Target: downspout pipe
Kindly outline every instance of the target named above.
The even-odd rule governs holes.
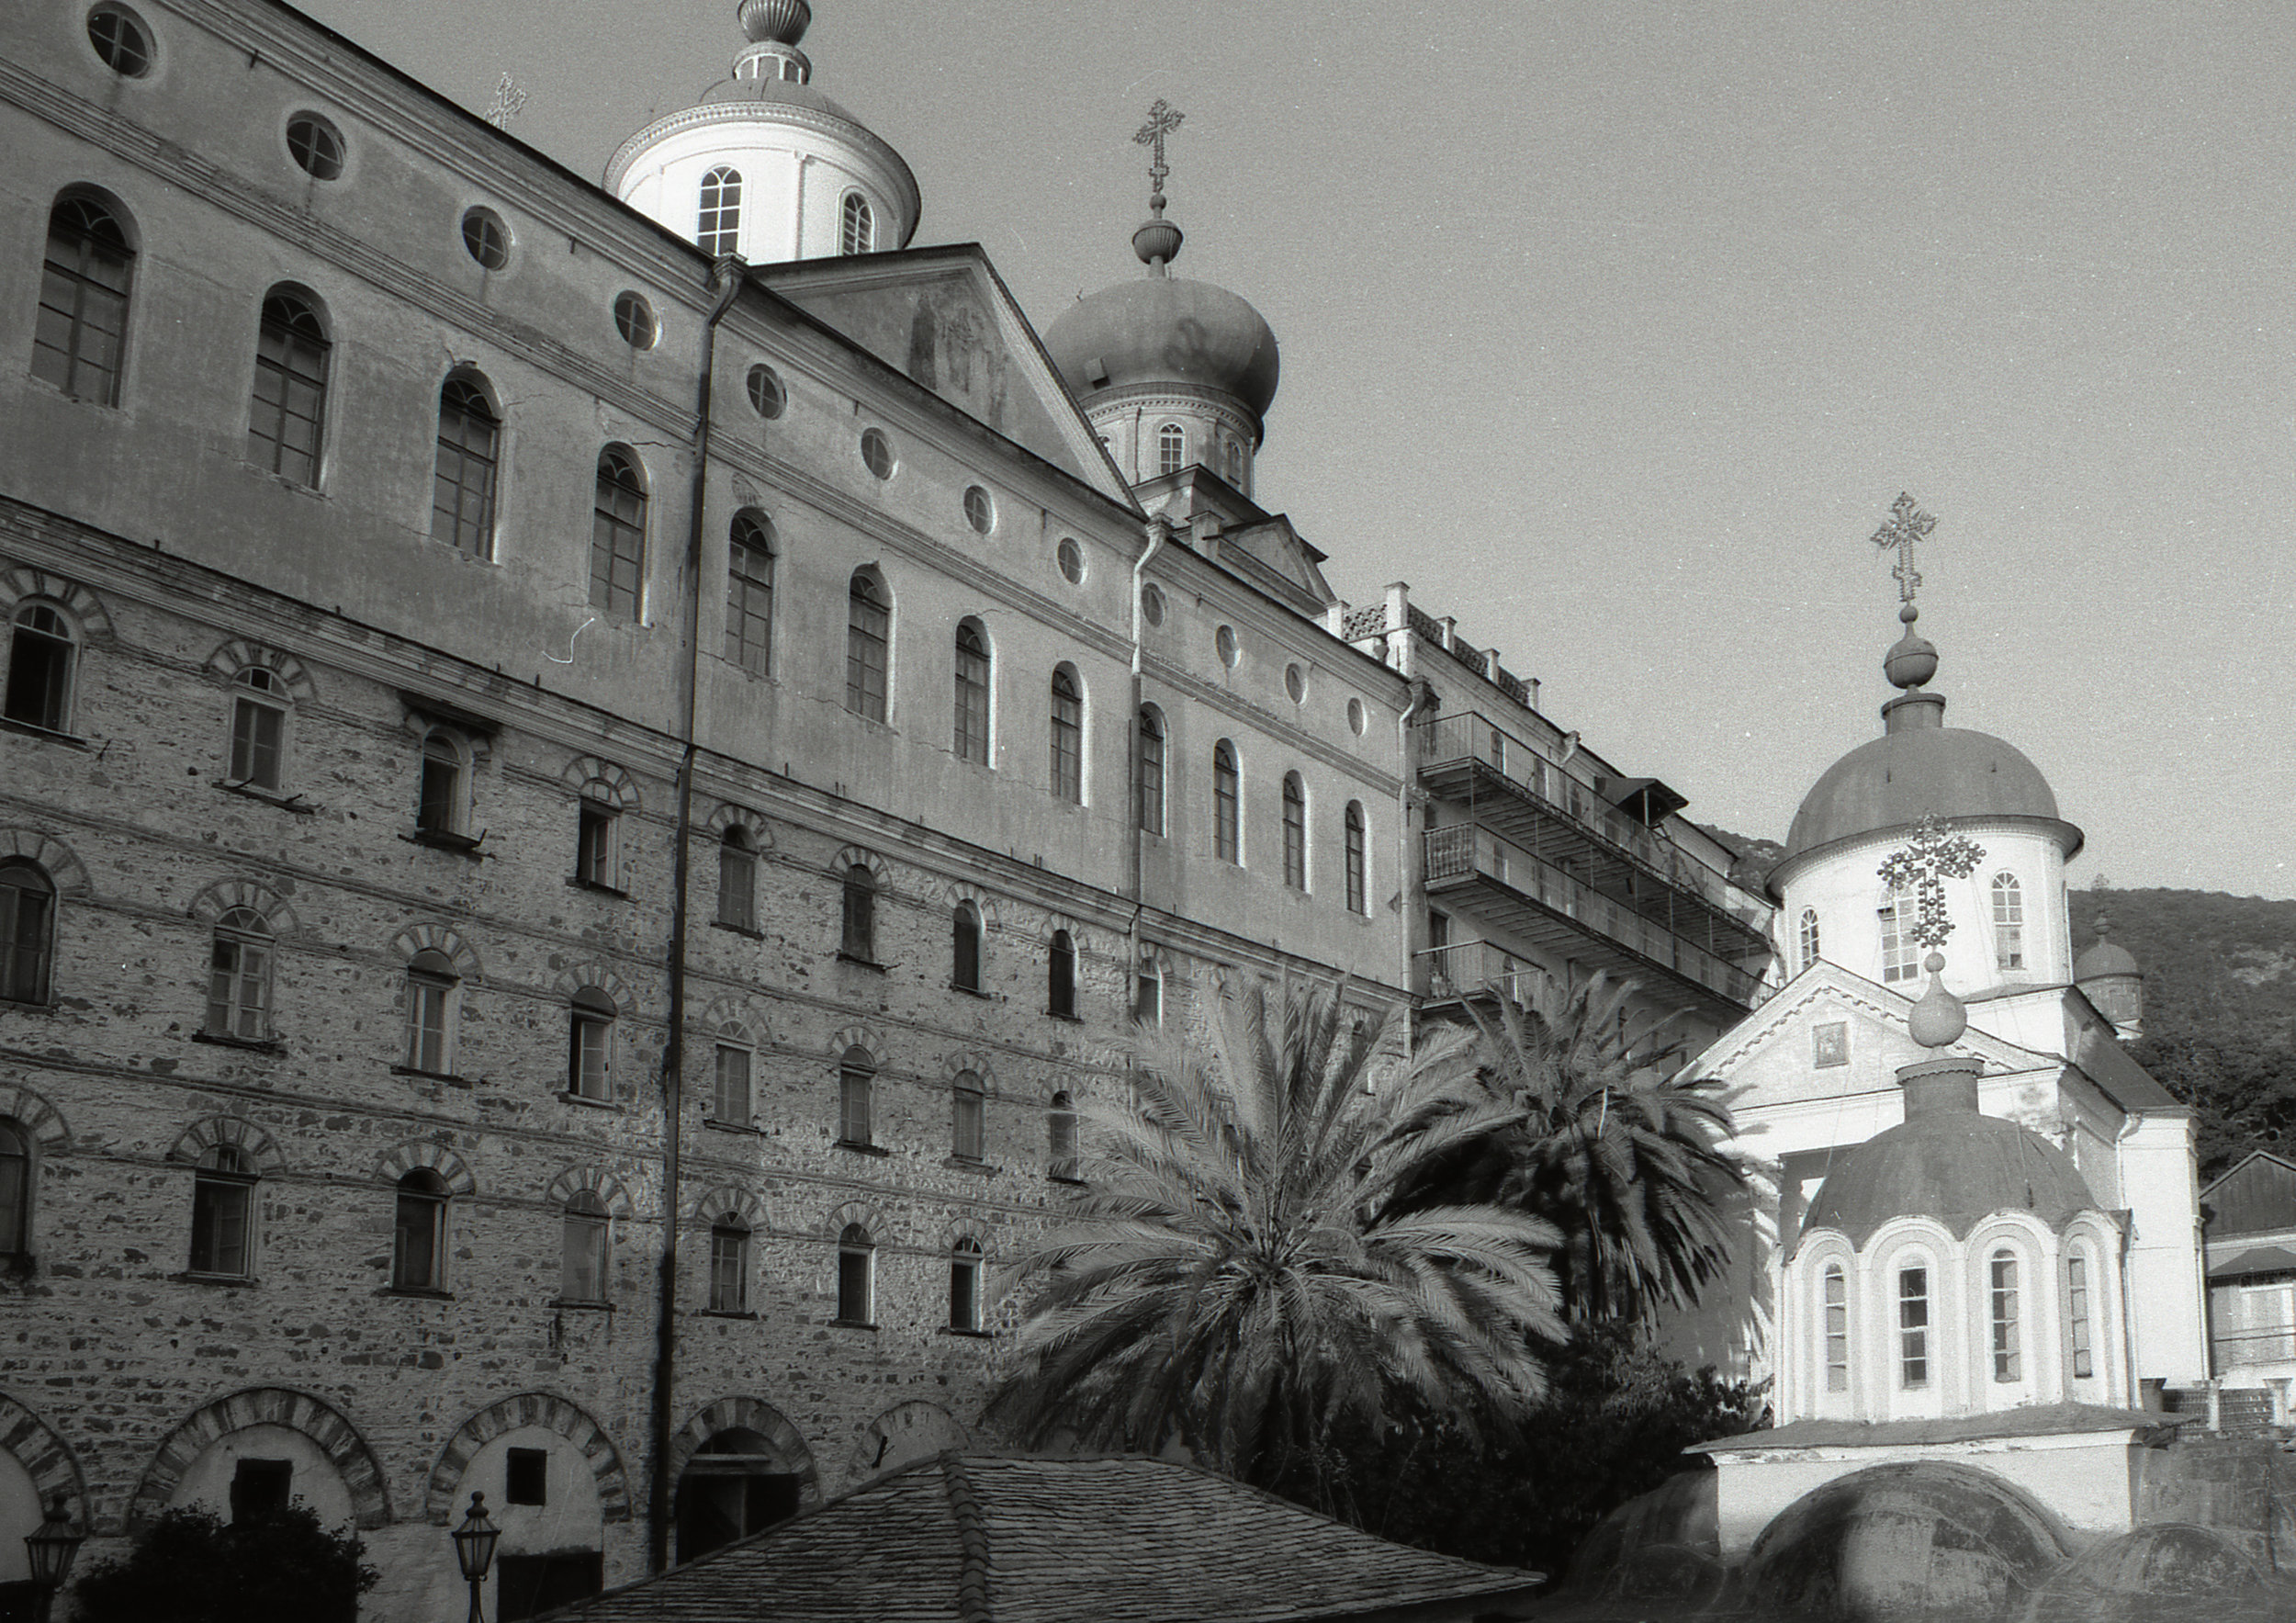
[[[705,326],[698,383],[689,534],[684,558],[683,659],[678,698],[678,737],[682,747],[678,775],[668,970],[667,1033],[662,1062],[662,1232],[658,1266],[658,1307],[649,1435],[647,1529],[649,1572],[660,1572],[668,1568],[675,1489],[670,1475],[670,1448],[673,1424],[678,1328],[678,1238],[681,1197],[682,1070],[686,1017],[686,965],[693,791],[696,766],[702,555],[705,521],[716,335],[746,281],[739,260],[719,258],[710,268],[708,285],[715,295]]]
[[[1405,909],[1403,985],[1413,997],[1425,994],[1427,964],[1424,940],[1427,928],[1423,841],[1414,846],[1412,814],[1417,785],[1417,747],[1412,727],[1415,716],[1434,697],[1429,684],[1416,677],[1408,677],[1409,703],[1398,717],[1400,788],[1398,793],[1399,861],[1399,890]]]
[[[1128,935],[1131,959],[1126,974],[1136,979],[1141,954],[1141,924],[1144,905],[1144,867],[1143,789],[1139,772],[1141,716],[1144,706],[1143,649],[1145,571],[1168,537],[1168,523],[1157,516],[1147,523],[1148,543],[1132,568],[1131,683],[1132,751],[1130,764],[1131,819],[1130,891],[1133,905]],[[1168,771],[1170,741],[1167,734],[1165,751]]]

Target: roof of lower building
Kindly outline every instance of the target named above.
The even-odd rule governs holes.
[[[1685,1453],[1709,1453],[1771,1448],[1915,1446],[2015,1437],[2026,1437],[2175,1427],[2191,1417],[2074,1403],[2058,1403],[1953,1417],[1871,1422],[1833,1419],[1805,1419],[1783,1426],[1694,1444]]]
[[[671,1571],[549,1615],[568,1623],[655,1623],[770,1616],[779,1623],[1288,1623],[1366,1617],[1412,1606],[1414,1617],[1470,1618],[1529,1598],[1543,1576],[1525,1570],[1488,1567],[1388,1542],[1201,1469],[1149,1458],[1033,1459],[950,1453],[925,1460],[866,1483],[814,1511]]]
[[[2065,1152],[2028,1128],[1970,1110],[1911,1117],[1842,1155],[1811,1203],[1802,1228],[1803,1237],[1821,1229],[1837,1230],[1861,1249],[1883,1225],[1901,1216],[1921,1216],[1940,1221],[1958,1238],[1965,1238],[1979,1222],[1998,1212],[2028,1212],[2056,1231],[2080,1212],[2101,1210],[2079,1172]]]

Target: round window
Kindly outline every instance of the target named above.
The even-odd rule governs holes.
[[[654,314],[646,299],[635,291],[625,291],[616,297],[613,309],[616,329],[625,343],[634,348],[642,350],[650,348],[656,341],[657,331]]]
[[[1360,699],[1350,697],[1346,708],[1346,719],[1351,731],[1359,737],[1365,733],[1367,726],[1366,708]]]
[[[1216,647],[1220,659],[1224,666],[1232,669],[1238,664],[1240,657],[1240,645],[1235,632],[1232,626],[1223,625],[1218,627],[1216,634]]]
[[[748,394],[753,407],[762,418],[778,419],[786,407],[786,390],[777,373],[769,366],[760,364],[750,366],[747,378]]]
[[[345,151],[341,135],[329,120],[313,113],[302,113],[290,119],[287,128],[287,149],[295,163],[319,180],[332,181],[342,176]]]
[[[1300,665],[1293,663],[1287,666],[1285,673],[1285,686],[1288,695],[1295,704],[1303,703],[1306,695],[1307,686],[1306,673]]]
[[[142,77],[151,70],[153,55],[151,38],[139,18],[120,6],[104,5],[90,12],[87,22],[88,39],[101,60],[114,71],[127,77]]]
[[[461,221],[461,232],[464,244],[470,256],[486,270],[494,271],[503,269],[509,261],[509,235],[501,220],[490,210],[483,208],[473,208],[466,212]],[[623,335],[633,344],[644,348],[645,344],[632,336],[625,328]],[[621,309],[617,303],[617,323],[621,321]],[[645,317],[650,325],[650,312]],[[624,295],[630,299],[636,295]],[[642,312],[644,304],[638,301]]]
[[[968,523],[977,533],[985,535],[993,529],[995,522],[995,510],[993,501],[984,487],[974,485],[967,488],[963,496],[963,511]]]
[[[1165,602],[1164,594],[1156,585],[1150,583],[1144,587],[1142,597],[1142,615],[1151,626],[1160,626],[1164,622],[1165,612]]]
[[[1058,545],[1056,555],[1059,569],[1064,578],[1073,584],[1081,584],[1085,575],[1085,560],[1080,546],[1074,537],[1064,537]]]
[[[872,427],[864,431],[861,438],[861,451],[865,465],[872,475],[882,480],[891,479],[896,465],[888,438],[882,431]]]

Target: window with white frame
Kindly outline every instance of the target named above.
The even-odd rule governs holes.
[[[1849,1389],[1849,1317],[1846,1274],[1840,1263],[1828,1263],[1822,1276],[1825,1386],[1828,1392],[1846,1392]]]
[[[575,881],[590,888],[619,890],[618,833],[619,816],[616,808],[600,795],[585,792],[579,800]]]
[[[1820,956],[1820,936],[1818,918],[1815,908],[1804,908],[1799,920],[1799,967],[1805,971],[1818,964]]]
[[[31,364],[32,374],[71,397],[110,407],[118,404],[130,290],[136,255],[119,214],[93,197],[67,194],[51,208]]]
[[[2089,1267],[2086,1252],[2077,1249],[2066,1259],[2068,1336],[2072,1377],[2077,1380],[2090,1379],[2094,1373]]]
[[[396,1189],[391,1288],[404,1291],[434,1291],[445,1289],[445,1268],[450,1189],[442,1177],[433,1169],[419,1167],[401,1176]]]
[[[189,1272],[218,1278],[247,1278],[253,1273],[253,1220],[256,1177],[254,1164],[243,1150],[230,1144],[215,1144],[203,1154],[195,1171]]]
[[[62,733],[70,730],[79,643],[71,623],[55,605],[39,599],[22,603],[14,614],[5,697],[0,699],[0,715],[9,721],[51,732]]]
[[[890,607],[884,586],[871,570],[856,570],[849,585],[846,709],[866,720],[882,724],[887,720],[889,702]]]
[[[847,1049],[839,1064],[838,1141],[847,1146],[867,1148],[873,1144],[873,1090],[876,1065],[867,1050],[856,1046]]]
[[[1920,955],[1919,946],[1913,936],[1917,919],[1917,898],[1910,889],[1892,891],[1885,899],[1879,910],[1884,983],[1892,984],[1912,981],[1918,977]]]
[[[417,833],[452,840],[466,836],[469,804],[469,758],[464,742],[445,728],[433,728],[424,736],[421,755],[416,822]]]
[[[1366,813],[1360,803],[1352,801],[1346,806],[1344,820],[1344,858],[1346,908],[1352,913],[1367,917],[1367,851]]]
[[[600,454],[596,472],[589,598],[590,605],[613,617],[634,621],[640,616],[644,580],[646,533],[648,495],[636,455],[619,446],[609,446]]]
[[[602,1199],[596,1192],[586,1189],[576,1192],[562,1210],[562,1229],[560,1299],[573,1302],[600,1302],[606,1300],[611,1217]]]
[[[2011,873],[2005,872],[1996,874],[1989,885],[1997,968],[2004,972],[2024,969],[2024,920],[2020,882]]]
[[[1930,1379],[1930,1270],[1925,1265],[1910,1264],[1897,1269],[1897,1325],[1900,1386],[1909,1390],[1926,1389]]]
[[[233,681],[228,780],[229,783],[276,793],[283,788],[285,747],[289,700],[285,683],[273,670],[253,665],[240,671]]]
[[[951,1154],[956,1159],[977,1163],[984,1158],[985,1133],[985,1090],[980,1076],[968,1069],[958,1074],[953,1080],[951,1093]]]
[[[991,660],[985,632],[977,620],[968,617],[959,623],[955,636],[953,675],[954,699],[953,744],[958,758],[984,766],[990,764]]]
[[[1073,667],[1063,662],[1052,674],[1050,710],[1050,783],[1055,799],[1080,806],[1084,797],[1083,743],[1083,700],[1078,678]]]
[[[747,829],[739,824],[728,825],[720,839],[718,864],[717,923],[737,930],[753,930],[756,927],[755,898],[757,854]]]
[[[260,914],[249,908],[232,908],[222,915],[212,931],[205,1031],[208,1035],[242,1042],[262,1042],[269,1038],[274,942],[269,926]]]
[[[729,1125],[748,1127],[752,1121],[751,1073],[754,1052],[746,1043],[735,1041],[720,1041],[715,1046],[711,1120]]]
[[[482,380],[473,374],[457,374],[443,383],[439,403],[434,472],[432,535],[478,559],[491,558],[502,425]]]
[[[57,913],[55,885],[44,870],[28,859],[0,860],[0,1000],[22,1004],[45,1004],[50,1000]]]
[[[1145,705],[1138,714],[1136,773],[1139,803],[1138,819],[1141,829],[1159,837],[1165,833],[1165,732],[1163,716],[1154,705]]]
[[[868,201],[858,192],[848,192],[840,205],[840,252],[847,256],[871,253],[874,246],[873,213]]]
[[[246,448],[247,459],[255,466],[299,486],[315,486],[322,437],[332,344],[325,323],[313,299],[283,286],[268,292],[262,307]]]
[[[978,1333],[982,1328],[982,1283],[983,1248],[978,1241],[965,1236],[956,1241],[951,1250],[950,1270],[949,1327],[961,1332]]]
[[[1287,772],[1281,789],[1285,884],[1289,888],[1300,891],[1307,890],[1307,818],[1304,788],[1298,772]]]
[[[454,1043],[459,982],[453,962],[442,952],[429,948],[413,955],[407,971],[408,1027],[405,1065],[408,1069],[439,1076],[451,1075],[455,1059]]]
[[[712,1227],[710,1239],[709,1310],[716,1313],[746,1313],[750,1231],[736,1216],[720,1218]]]
[[[602,1101],[610,1099],[613,1031],[619,1010],[611,997],[596,986],[585,986],[575,993],[569,1009],[569,1036],[567,1091],[579,1099]]]
[[[2010,1383],[2021,1381],[2020,1313],[2018,1260],[2014,1253],[2005,1248],[1994,1252],[1989,1259],[1988,1316],[1993,1379],[1996,1382]]]
[[[837,1320],[854,1324],[874,1324],[874,1245],[867,1227],[850,1223],[839,1232],[837,1288]]]
[[[1165,423],[1156,432],[1160,474],[1173,474],[1181,471],[1186,465],[1186,436],[1184,429],[1177,423]]]
[[[701,251],[715,257],[737,254],[743,181],[739,173],[727,165],[711,167],[702,180],[698,199],[696,242]]]

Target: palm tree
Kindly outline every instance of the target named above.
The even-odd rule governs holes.
[[[1232,1475],[1263,1483],[1304,1471],[1320,1485],[1332,1426],[1345,1418],[1379,1428],[1409,1399],[1478,1413],[1503,1435],[1543,1394],[1545,1376],[1531,1342],[1564,1337],[1547,1257],[1559,1238],[1549,1224],[1517,1210],[1435,1202],[1401,1213],[1390,1198],[1433,1158],[1520,1119],[1519,1108],[1487,1098],[1475,1081],[1464,1032],[1419,1050],[1400,1080],[1372,1091],[1366,1083],[1383,1032],[1345,1023],[1335,986],[1271,1001],[1260,989],[1223,989],[1199,1047],[1141,1039],[1131,1103],[1085,1108],[1097,1156],[1058,1227],[1019,1262],[1013,1284],[1035,1291],[1016,1341],[1017,1365],[992,1399],[990,1414],[1024,1444],[1158,1449],[1176,1441]]]
[[[1596,975],[1564,985],[1542,978],[1523,1003],[1498,987],[1488,1010],[1472,1002],[1481,1079],[1491,1101],[1511,1106],[1514,1121],[1458,1148],[1402,1193],[1405,1202],[1488,1200],[1544,1217],[1565,1236],[1554,1260],[1566,1311],[1575,1322],[1638,1319],[1660,1303],[1690,1304],[1728,1263],[1731,1240],[1720,1209],[1744,1175],[1720,1146],[1736,1130],[1718,1082],[1683,1075],[1678,1013],[1638,1019],[1628,1011],[1637,985]]]

